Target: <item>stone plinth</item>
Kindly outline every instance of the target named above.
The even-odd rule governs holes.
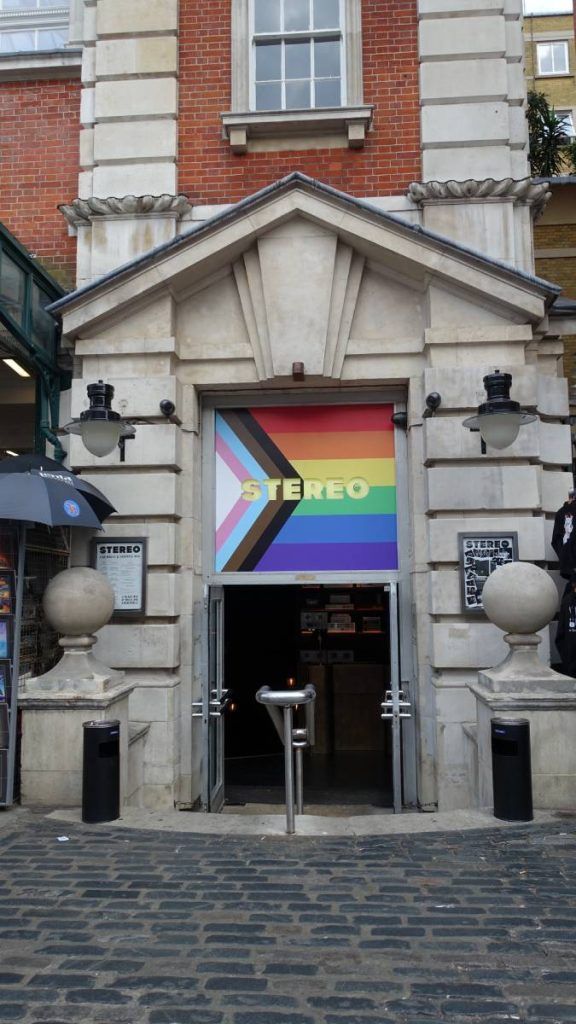
[[[127,794],[128,752],[128,703],[134,685],[125,682],[121,675],[122,682],[109,686],[101,693],[43,692],[33,689],[20,694],[18,703],[22,711],[21,781],[22,803],[26,805],[47,805],[60,807],[81,806],[82,791],[83,723],[87,721],[103,721],[117,718],[120,722],[120,807],[124,804]]]
[[[491,744],[491,718],[502,715],[528,719],[530,723],[533,799],[534,807],[540,809],[567,809],[576,807],[576,688],[574,679],[558,675],[558,688],[554,690],[547,673],[539,680],[532,677],[529,681],[530,690],[505,692],[493,687],[501,685],[501,679],[492,679],[493,672],[479,673],[479,684],[471,687],[477,703],[478,787],[478,800],[481,807],[493,807]]]
[[[128,790],[128,701],[134,685],[125,681],[124,673],[110,669],[91,654],[96,638],[95,633],[110,620],[114,606],[114,593],[106,578],[94,569],[76,567],[60,573],[47,585],[43,600],[45,614],[52,627],[65,634],[59,642],[64,654],[56,666],[43,675],[28,680],[19,694],[19,706],[22,712],[21,785],[23,803],[31,805],[80,806],[82,797],[83,722],[120,720],[120,807],[125,802]]]
[[[530,721],[533,800],[534,807],[540,809],[568,809],[576,806],[576,680],[555,672],[539,660],[537,650],[541,638],[532,631],[543,628],[555,613],[558,601],[555,585],[545,571],[531,564],[518,562],[501,567],[487,580],[483,592],[483,603],[487,615],[499,628],[519,630],[503,636],[511,651],[506,659],[492,670],[480,672],[477,684],[470,687],[476,699],[478,768],[478,802],[481,807],[493,807],[491,740],[491,718],[499,716],[524,718]]]

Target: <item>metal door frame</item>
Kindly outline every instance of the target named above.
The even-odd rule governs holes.
[[[363,404],[394,404],[395,412],[406,411],[405,393],[397,389],[367,388],[361,393],[330,393],[314,391],[296,394],[292,391],[268,393],[243,391],[240,395],[210,394],[204,396],[201,420],[202,442],[202,514],[203,534],[202,543],[205,593],[205,619],[203,633],[206,650],[203,657],[202,704],[203,715],[209,716],[208,653],[208,625],[207,602],[214,587],[273,585],[291,586],[313,583],[329,585],[380,584],[390,587],[390,633],[392,645],[392,605],[395,610],[396,661],[397,691],[402,690],[412,706],[411,718],[403,721],[400,731],[401,739],[400,747],[401,775],[400,806],[417,807],[416,741],[415,706],[416,655],[414,643],[410,591],[410,521],[408,515],[398,515],[398,544],[400,568],[396,571],[265,573],[217,573],[212,571],[214,560],[214,522],[215,490],[214,455],[215,413],[218,408],[255,406]],[[395,426],[394,434],[396,471],[397,504],[399,509],[408,509],[408,451],[406,431]],[[204,795],[209,787],[207,752],[204,748],[202,782],[203,804],[207,807]]]
[[[223,586],[212,586],[205,589],[203,616],[204,620],[203,637],[203,672],[201,700],[198,704],[199,712],[196,716],[202,719],[202,804],[205,811],[219,812],[224,804],[224,712],[226,704],[226,692],[223,686],[224,676],[224,607],[225,595]],[[213,785],[211,767],[212,759],[216,755],[216,777]],[[213,747],[216,739],[216,751]]]

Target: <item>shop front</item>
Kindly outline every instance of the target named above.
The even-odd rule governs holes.
[[[105,525],[111,543],[146,538],[146,604],[137,615],[115,619],[101,630],[97,655],[131,680],[130,721],[145,734],[139,799],[147,806],[220,809],[224,800],[265,803],[277,797],[279,748],[264,711],[253,701],[257,686],[313,682],[317,689],[317,745],[306,770],[314,799],[340,806],[417,806],[426,810],[473,806],[476,800],[474,686],[480,669],[499,663],[506,653],[501,633],[462,597],[461,533],[489,546],[498,537],[515,535],[519,559],[547,564],[550,520],[571,484],[566,382],[560,377],[562,345],[552,315],[555,287],[296,173],[56,303],[66,344],[75,353],[78,375],[72,385],[72,417],[85,408],[86,386],[100,379],[114,385],[116,408],[137,427],[121,462],[118,451],[99,459],[71,437],[71,463],[101,489],[118,511]],[[484,398],[483,377],[497,367],[513,375],[512,397],[537,416],[506,449],[487,448],[462,424]],[[380,707],[403,691],[411,716],[393,728]],[[76,537],[72,557],[77,564],[90,564],[89,542]]]
[[[0,474],[0,488],[10,488],[10,478],[5,461],[35,453],[62,460],[66,454],[55,432],[59,422],[62,392],[69,388],[70,372],[60,349],[58,324],[46,310],[46,306],[65,295],[64,290],[0,223],[0,459],[4,464]],[[43,593],[50,579],[69,564],[69,530],[61,527],[50,529],[37,523],[26,532],[25,550],[19,563],[20,522],[4,520],[0,520],[0,806],[11,802],[13,794],[18,794],[18,771],[13,772],[18,736],[14,695],[18,681],[43,672],[50,668],[59,657],[58,638],[43,617],[41,604]],[[16,615],[19,566],[23,575],[21,613]]]

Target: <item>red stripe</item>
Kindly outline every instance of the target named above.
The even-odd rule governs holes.
[[[358,405],[314,406],[251,408],[250,413],[268,434],[313,432],[372,431],[390,431],[394,429],[391,420],[393,409],[391,404],[385,405]]]

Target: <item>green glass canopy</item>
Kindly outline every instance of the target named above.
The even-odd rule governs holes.
[[[59,325],[45,308],[65,295],[65,291],[37,262],[5,227],[0,223],[0,360],[13,359],[36,380],[36,415],[35,450],[44,454],[46,440],[53,445],[56,459],[63,460],[65,453],[55,432],[58,426],[60,392],[70,386],[70,374],[64,366],[60,346]]]

